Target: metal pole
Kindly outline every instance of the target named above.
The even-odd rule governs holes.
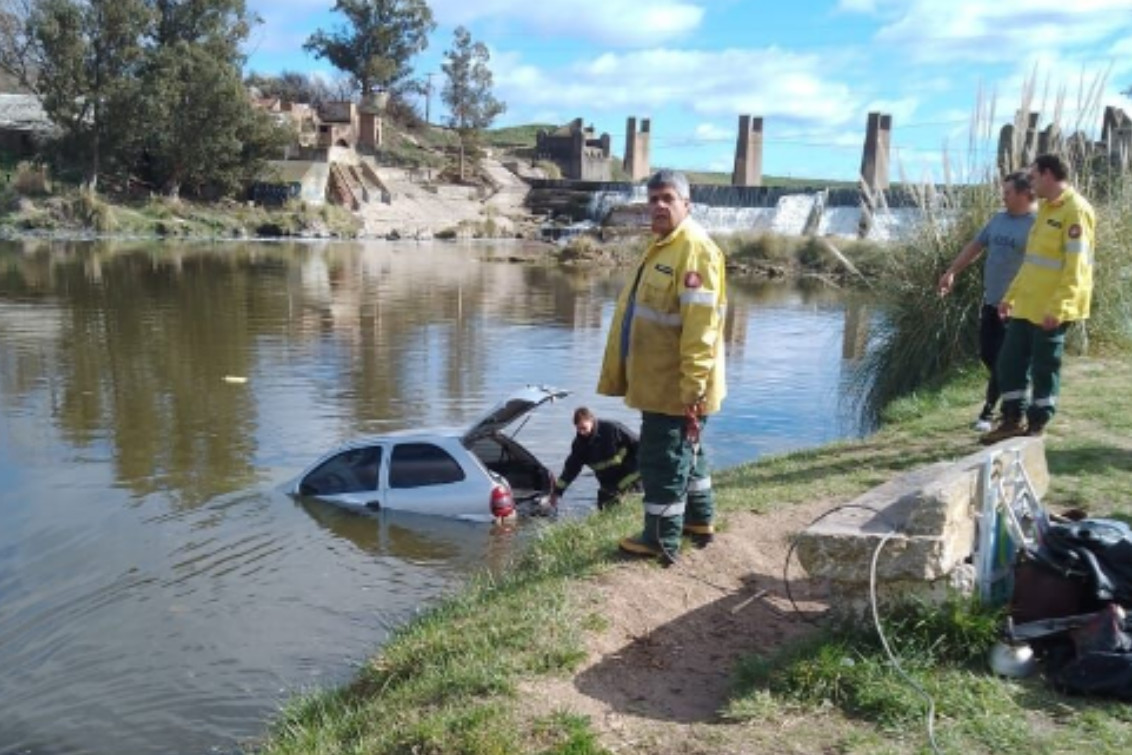
[[[430,106],[432,87],[432,77],[436,74],[433,72],[428,72],[426,75],[428,80],[426,87],[426,110],[425,117],[426,125],[431,125],[430,120]]]

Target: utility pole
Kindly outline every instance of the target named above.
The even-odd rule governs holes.
[[[429,72],[425,74],[427,78],[426,93],[426,110],[425,117],[426,125],[431,125],[430,118],[430,106],[432,87],[432,77],[437,74],[434,72]]]

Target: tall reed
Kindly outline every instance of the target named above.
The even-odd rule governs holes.
[[[892,400],[939,385],[976,360],[982,288],[981,261],[959,277],[950,296],[940,297],[936,283],[951,261],[1000,206],[1000,175],[1024,167],[1037,150],[1026,142],[1027,114],[1035,107],[1037,72],[1026,81],[1014,122],[1014,139],[992,164],[987,165],[985,145],[995,137],[995,103],[980,91],[972,116],[971,137],[963,179],[952,181],[955,168],[945,153],[945,184],[913,186],[923,221],[910,237],[894,246],[888,264],[875,273],[874,286],[880,312],[867,352],[854,370],[853,381],[862,414],[875,420]],[[1091,149],[1092,141],[1072,136],[1054,141],[1053,148],[1062,153],[1077,170],[1072,183],[1093,202],[1099,218],[1092,319],[1075,331],[1076,341],[1094,349],[1119,350],[1132,348],[1132,218],[1127,210],[1132,204],[1132,179],[1127,172],[1114,171],[1107,158],[1101,158]],[[1069,129],[1062,126],[1066,111],[1064,89],[1052,95],[1046,84],[1040,107],[1063,135],[1085,133],[1087,124],[1099,124],[1104,76],[1082,87]]]

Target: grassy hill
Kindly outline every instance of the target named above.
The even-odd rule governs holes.
[[[484,135],[484,144],[492,148],[525,156],[532,156],[539,130],[552,130],[559,127],[551,124],[527,124],[488,130]],[[784,177],[764,175],[762,185],[770,187],[853,187],[857,184],[851,181],[832,181],[828,179]],[[683,171],[692,184],[731,185],[731,174],[727,172],[714,172],[678,167],[674,168]],[[620,158],[613,156],[614,161],[619,164]]]

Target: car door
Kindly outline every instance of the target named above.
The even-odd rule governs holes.
[[[381,484],[384,462],[387,455],[386,448],[380,443],[353,447],[333,453],[303,476],[298,486],[298,494],[314,497],[346,508],[373,511],[378,510],[384,505]]]
[[[388,509],[419,513],[487,520],[491,519],[490,506],[491,482],[486,473],[471,457],[455,438],[414,438],[391,443],[386,483]]]

